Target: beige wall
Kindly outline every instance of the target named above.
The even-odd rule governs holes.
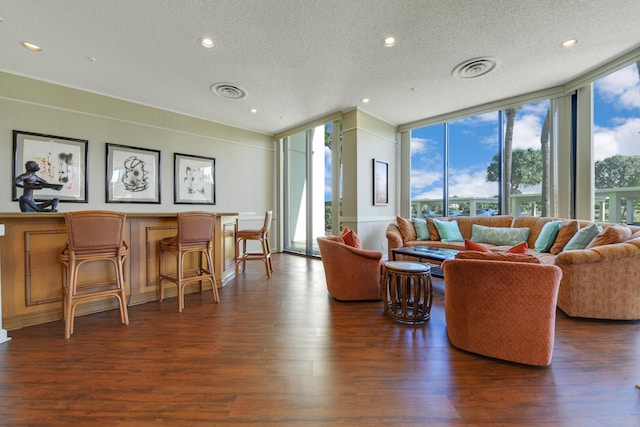
[[[387,241],[385,236],[386,226],[395,219],[396,207],[398,203],[396,190],[398,157],[397,128],[392,125],[374,117],[361,110],[356,109],[343,114],[343,214],[342,221],[344,225],[355,230],[361,238],[364,249],[377,250],[387,253]],[[385,205],[373,205],[373,159],[379,160],[389,164],[389,203]]]
[[[88,140],[88,203],[60,203],[60,212],[88,209],[105,209],[129,212],[172,212],[196,209],[211,210],[221,212],[257,212],[254,219],[250,214],[247,219],[263,220],[265,210],[274,208],[274,180],[276,175],[274,157],[275,146],[272,137],[212,122],[57,85],[0,72],[0,183],[0,212],[19,212],[18,202],[11,201],[13,150],[13,130],[18,130]],[[161,150],[161,204],[105,203],[105,169],[106,143],[110,143]],[[173,157],[175,152],[216,158],[216,205],[173,205]]]

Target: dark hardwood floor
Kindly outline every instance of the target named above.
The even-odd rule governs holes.
[[[421,326],[400,325],[382,315],[382,302],[340,303],[327,295],[321,261],[277,253],[273,258],[275,274],[267,280],[261,263],[248,263],[247,272],[220,290],[221,304],[212,303],[211,292],[187,295],[184,313],[178,314],[176,298],[130,307],[130,326],[120,325],[118,310],[77,318],[73,337],[65,341],[62,321],[11,331],[12,340],[0,346],[0,426],[112,425],[135,426],[155,425],[374,426],[455,425],[640,426],[640,392],[634,385],[640,382],[640,323],[569,319],[559,311],[554,356],[551,367],[536,368],[490,359],[457,350],[448,343],[443,308],[443,282],[437,280],[431,321]]]

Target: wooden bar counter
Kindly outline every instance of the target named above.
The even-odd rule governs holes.
[[[63,271],[58,256],[66,240],[64,213],[0,213],[0,221],[5,227],[5,235],[0,243],[2,313],[2,327],[11,330],[62,319],[62,291]],[[135,305],[157,300],[159,296],[158,283],[158,240],[177,233],[176,213],[128,213],[125,237],[131,251],[125,263],[125,278],[129,305]],[[217,213],[214,235],[214,265],[218,287],[223,286],[235,277],[234,263],[235,257],[235,224],[238,213]],[[99,262],[96,267],[88,265],[81,271],[80,283],[94,283],[111,280],[108,265],[101,266]],[[117,308],[115,298],[88,302],[78,306],[77,315]],[[176,287],[167,287],[167,298],[176,296]],[[197,291],[197,284],[187,287],[187,292]],[[173,298],[164,301],[169,304],[177,303]],[[176,261],[166,259],[175,265]]]

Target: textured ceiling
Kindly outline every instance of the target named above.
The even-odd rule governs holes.
[[[538,0],[534,1],[498,0],[156,0],[6,0],[0,3],[0,70],[136,102],[272,135],[324,115],[357,107],[397,125],[562,84],[621,55],[640,47],[640,0]],[[492,57],[498,64],[493,73],[473,79],[459,79],[451,72],[460,62],[479,57]],[[248,92],[246,98],[232,101],[212,94],[210,85],[221,82],[231,83]],[[399,39],[395,48],[384,48],[380,42],[389,34]],[[19,44],[26,40],[42,46],[42,52],[32,53]],[[214,49],[203,49],[197,41],[206,35],[215,41]],[[561,49],[560,42],[577,37],[578,45],[571,49]],[[365,105],[360,102],[365,97],[372,101]]]

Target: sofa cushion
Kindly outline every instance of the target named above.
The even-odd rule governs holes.
[[[600,227],[596,223],[592,223],[585,227],[580,229],[570,240],[564,248],[563,251],[578,250],[585,249],[592,240],[602,231]]]
[[[535,243],[541,231],[545,224],[554,220],[556,218],[547,217],[521,216],[514,219],[514,223],[513,227],[516,228],[522,227],[525,228],[529,228],[530,232],[528,237],[527,242],[530,248],[535,248]]]
[[[535,256],[527,254],[522,254],[499,252],[492,252],[462,251],[455,255],[455,259],[467,259],[490,260],[501,261],[520,262],[541,264],[540,262]]]
[[[430,240],[434,241],[438,241],[441,240],[436,225],[435,227],[434,219],[432,218],[428,218],[426,219],[428,228],[430,235]]]
[[[350,246],[355,248],[362,249],[362,245],[359,236],[354,232],[347,227],[345,227],[340,237],[341,237],[346,245]]]
[[[556,221],[547,222],[543,227],[535,243],[534,247],[536,251],[541,252],[549,252],[555,241],[561,226],[562,221],[558,220]]]
[[[631,230],[627,225],[621,224],[617,224],[610,227],[608,227],[595,237],[587,246],[589,248],[606,245],[610,244],[621,243],[630,239],[632,235]]]
[[[458,222],[458,226],[464,239],[471,239],[473,230],[472,228],[474,224],[490,227],[494,227],[511,228],[513,217],[504,215],[497,215],[495,216],[472,216],[468,217],[464,216],[458,216],[454,218]]]
[[[472,228],[472,236],[471,240],[474,242],[489,243],[496,245],[515,245],[524,242],[526,242],[529,234],[529,228],[516,228],[494,227],[490,227],[474,224]]]
[[[465,242],[465,250],[473,250],[481,252],[492,252],[490,249],[478,243],[465,239],[464,244]],[[528,247],[526,242],[521,242],[523,243],[508,248],[500,252],[511,253],[526,254]]]
[[[411,219],[408,219],[397,216],[397,222],[399,227],[403,242],[412,241],[416,240],[417,237],[415,228]]]
[[[416,239],[424,241],[425,240],[430,240],[430,235],[427,224],[426,220],[417,218],[412,218],[413,225],[415,229],[416,235]]]
[[[446,242],[463,242],[464,240],[460,232],[457,221],[441,221],[434,218],[434,223],[438,231],[439,236],[441,241]]]
[[[549,252],[554,255],[556,255],[562,251],[566,245],[579,229],[578,221],[574,220],[564,220],[557,235],[554,243]]]

